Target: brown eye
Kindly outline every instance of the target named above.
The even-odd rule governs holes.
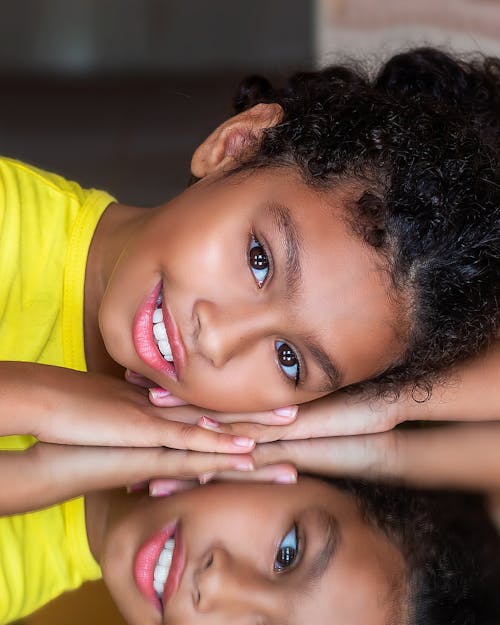
[[[299,550],[298,545],[297,527],[295,524],[284,538],[279,546],[276,556],[274,566],[274,570],[278,572],[285,570],[293,565],[298,555]]]
[[[264,248],[256,238],[252,234],[248,252],[248,261],[250,268],[259,288],[262,287],[268,275],[270,264],[268,256]]]
[[[276,344],[278,364],[287,377],[293,380],[298,384],[300,372],[299,364],[299,360],[295,351],[286,343],[282,341],[277,341]]]

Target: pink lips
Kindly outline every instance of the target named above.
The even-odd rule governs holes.
[[[140,358],[150,367],[176,380],[178,379],[184,363],[184,347],[177,329],[166,306],[165,301],[162,302],[163,319],[172,350],[173,364],[165,360],[159,351],[153,337],[152,327],[153,323],[153,315],[158,297],[162,288],[162,282],[159,282],[136,313],[133,325],[133,340],[136,351]]]
[[[141,546],[136,555],[134,563],[134,578],[137,586],[142,595],[147,599],[162,613],[164,607],[177,589],[184,569],[184,555],[181,537],[179,528],[173,523],[152,536]],[[157,561],[166,541],[175,534],[175,546],[170,570],[165,585],[161,604],[153,587],[154,571]]]

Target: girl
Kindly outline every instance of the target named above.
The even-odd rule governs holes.
[[[373,81],[343,67],[295,76],[283,92],[274,93],[266,82],[252,80],[244,86],[237,101],[238,114],[221,125],[193,154],[192,171],[199,181],[169,203],[150,211],[118,204],[103,194],[84,192],[74,184],[6,159],[1,164],[4,205],[0,249],[3,272],[1,342],[2,370],[2,433],[33,434],[42,440],[90,444],[164,445],[202,450],[247,452],[255,437],[225,435],[211,419],[202,420],[205,429],[163,419],[168,413],[150,405],[142,393],[102,374],[120,375],[124,366],[153,381],[184,402],[220,411],[266,410],[289,405],[286,410],[251,418],[277,423],[294,417],[293,405],[310,401],[346,387],[370,386],[393,394],[409,383],[417,399],[428,396],[432,377],[483,351],[477,361],[463,366],[454,406],[461,406],[479,367],[487,383],[497,372],[498,282],[499,177],[498,162],[498,62],[462,64],[434,50],[419,50],[393,58]],[[380,430],[394,425],[396,409],[367,419],[364,406],[350,431]],[[337,394],[320,405],[311,435],[328,434]],[[186,416],[176,409],[172,418],[195,422],[202,413],[190,409]],[[488,416],[482,400],[467,418]],[[89,371],[85,374],[44,366],[40,363]],[[428,402],[420,413],[433,417],[435,404]],[[462,416],[449,403],[448,417]]]

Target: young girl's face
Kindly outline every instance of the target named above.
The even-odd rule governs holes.
[[[274,625],[310,623],[317,625],[380,625],[397,621],[405,610],[404,565],[401,553],[383,534],[364,521],[353,498],[316,479],[304,478],[295,486],[252,484],[216,484],[175,495],[167,499],[153,501],[144,496],[129,498],[118,493],[112,503],[98,558],[102,566],[104,578],[118,607],[131,625],[226,625]]]
[[[145,376],[190,403],[218,410],[255,410],[308,401],[340,387],[372,377],[393,362],[403,347],[397,331],[398,310],[389,297],[389,279],[374,251],[353,234],[345,218],[343,206],[347,193],[344,187],[327,198],[306,186],[294,171],[282,168],[204,179],[167,204],[151,211],[132,235],[116,265],[100,308],[100,327],[108,352],[117,362]]]

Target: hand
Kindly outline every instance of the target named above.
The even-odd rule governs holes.
[[[186,423],[190,423],[195,424],[201,416],[205,416],[211,414],[216,419],[219,417],[227,422],[250,422],[271,425],[280,425],[292,423],[295,418],[298,410],[298,406],[292,405],[277,408],[273,410],[250,413],[233,413],[223,415],[214,411],[209,411],[191,406],[191,410],[187,410],[174,413],[178,415],[178,419]],[[173,395],[168,391],[160,387],[156,386],[154,382],[137,373],[127,369],[125,373],[125,379],[129,382],[142,388],[148,389],[150,402],[157,407],[173,407],[188,406],[187,402]]]
[[[259,424],[255,422],[238,422],[242,416],[230,415],[204,412],[197,424],[207,429],[250,437],[259,443],[283,440],[303,439],[346,435],[374,433],[390,430],[402,420],[401,415],[405,413],[401,406],[401,402],[408,402],[407,398],[393,403],[381,398],[367,399],[341,390],[322,398],[299,406],[297,417],[292,423],[276,426]]]
[[[254,447],[254,442],[248,438],[210,431],[192,424],[169,420],[171,412],[151,405],[145,391],[118,379],[56,367],[29,363],[1,362],[0,367],[0,377],[2,384],[0,399],[0,435],[17,434],[31,434],[41,441],[68,444],[108,446],[127,446],[145,447],[162,446],[200,451],[232,453],[248,453]],[[30,382],[27,390],[26,379]]]

